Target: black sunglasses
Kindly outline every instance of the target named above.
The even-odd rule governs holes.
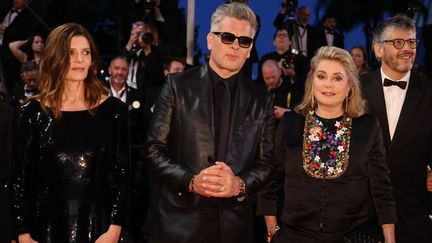
[[[253,41],[253,39],[249,37],[245,36],[237,36],[231,33],[227,32],[212,32],[212,34],[219,35],[221,36],[221,39],[222,43],[229,45],[233,43],[236,39],[238,39],[238,43],[240,47],[245,48],[249,48]]]

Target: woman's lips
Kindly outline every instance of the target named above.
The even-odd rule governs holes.
[[[75,68],[71,68],[72,71],[78,72],[82,72],[86,69],[82,68],[76,67]]]
[[[336,94],[332,92],[322,92],[323,95],[328,96],[333,96]]]

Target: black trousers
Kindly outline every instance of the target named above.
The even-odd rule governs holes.
[[[403,243],[424,242],[432,242],[432,222],[428,222],[422,228],[418,228],[409,230],[397,224],[395,228],[396,240],[397,243]]]
[[[203,207],[201,213],[200,220],[198,228],[191,238],[187,243],[221,243],[220,236],[220,232],[219,211],[219,207],[217,199],[209,198]],[[176,241],[166,241],[150,238],[148,243],[179,243]]]
[[[288,225],[282,223],[281,225],[281,229],[273,236],[272,243],[326,243],[346,243],[342,235],[341,239],[328,240],[324,240],[320,239],[320,240],[309,237],[309,236],[302,233],[293,228]]]

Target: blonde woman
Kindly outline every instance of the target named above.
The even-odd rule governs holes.
[[[270,182],[260,193],[258,203],[258,213],[264,215],[268,231],[268,241],[277,242],[318,243],[343,243],[350,232],[367,222],[376,214],[384,232],[385,242],[394,242],[395,205],[385,159],[382,136],[378,121],[370,115],[366,114],[355,66],[350,54],[344,50],[334,47],[321,47],[311,62],[311,68],[306,81],[304,100],[293,111],[285,113],[278,127],[275,137],[275,153],[280,172],[284,173],[284,181],[283,185],[275,180]],[[282,186],[284,194],[283,202],[279,203],[277,192]],[[280,218],[276,217],[280,210]],[[278,210],[278,205],[283,205]]]

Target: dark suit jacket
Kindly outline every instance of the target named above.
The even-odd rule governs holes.
[[[294,58],[293,63],[295,67],[295,74],[294,79],[296,83],[296,84],[302,91],[304,90],[304,86],[307,74],[309,72],[310,62],[306,57],[300,54],[296,54]],[[291,54],[292,50],[291,47],[289,50],[282,54],[277,53],[276,51],[268,53],[262,56],[258,66],[258,82],[262,84],[264,84],[263,78],[262,75],[262,65],[266,60],[270,59],[274,60],[278,62],[283,58],[287,59],[286,58],[293,55]]]
[[[427,210],[431,203],[428,199],[428,193],[426,187],[426,166],[432,164],[432,114],[431,110],[432,102],[432,84],[430,80],[423,79],[416,72],[411,72],[408,89],[392,141],[390,138],[384,95],[380,70],[378,70],[362,75],[361,78],[365,96],[369,111],[378,117],[381,125],[387,157],[387,162],[391,173],[391,177],[394,188],[394,194],[397,204],[398,220],[398,224],[406,230],[417,230],[422,232],[427,231],[432,232],[432,224],[428,216]]]
[[[307,27],[307,56],[308,60],[311,60],[315,54],[315,53],[319,47],[318,37],[317,39],[318,33],[317,28],[313,26],[308,24]],[[300,38],[298,34],[297,37],[299,38],[296,40],[300,42]],[[292,38],[296,38],[296,35],[292,35]],[[295,25],[296,28],[299,26]],[[290,33],[294,33],[296,32],[292,32]],[[297,33],[299,32],[297,31],[296,31]]]
[[[333,46],[338,47],[344,49],[344,36],[341,34],[337,32],[335,32],[334,35]],[[319,47],[325,46],[329,46],[328,45],[326,37],[325,30],[320,30],[318,33],[318,37]]]
[[[9,91],[12,91],[15,82],[21,80],[20,75],[20,62],[14,57],[9,48],[9,43],[18,40],[23,40],[27,39],[30,35],[38,31],[40,26],[38,21],[31,13],[27,8],[24,8],[15,18],[13,22],[6,28],[3,37],[3,43],[2,47],[1,56],[4,68],[3,70],[4,74],[4,78],[10,87],[7,87]],[[1,21],[4,19],[2,17]]]
[[[165,80],[162,64],[166,57],[164,52],[157,46],[151,45],[151,52],[146,56],[142,50],[137,57],[137,53],[133,51],[128,51],[124,48],[122,52],[126,56],[128,57],[129,61],[133,60],[138,62],[138,69],[136,74],[137,88],[140,92],[142,92],[149,87],[162,86]]]
[[[329,180],[317,179],[307,175],[303,167],[303,138],[305,119],[302,115],[292,112],[286,112],[280,122],[275,137],[275,157],[279,166],[277,172],[284,174],[284,197],[280,221],[314,238],[322,240],[328,240],[332,238],[342,238],[345,233],[364,223],[377,214],[380,224],[396,222],[395,204],[392,195],[392,189],[385,160],[385,154],[380,127],[376,118],[367,114],[353,119],[350,141],[349,162],[347,170],[338,178]],[[274,179],[280,177],[277,173],[268,184],[259,193],[257,209],[257,213],[261,215],[277,215],[279,203],[277,191],[282,185]],[[320,230],[320,222],[323,222],[323,228]]]
[[[0,227],[1,231],[0,236],[0,242],[10,242],[12,234],[12,226],[10,193],[11,183],[12,155],[12,150],[14,123],[14,115],[13,108],[9,106],[2,102],[0,102]]]
[[[318,31],[317,30],[314,26],[307,24],[307,53],[308,51],[307,57],[310,61],[314,55],[319,46],[319,41],[318,43],[317,35]],[[273,24],[276,29],[282,28],[282,27],[287,29],[292,39],[294,36],[294,27],[297,28],[298,26],[296,22],[295,21],[287,20],[284,23],[284,20],[287,15],[279,13],[275,18]]]
[[[145,97],[143,93],[125,84],[126,86],[126,104],[128,105],[129,115],[129,122],[130,136],[131,148],[137,148],[143,146],[144,142],[145,134],[147,126],[147,114],[145,111],[146,108],[145,103]],[[109,89],[110,94],[112,95],[110,81],[104,82],[105,86]],[[136,101],[140,104],[138,108],[134,108],[132,103]]]
[[[150,237],[173,242],[187,242],[195,231],[200,223],[201,210],[205,199],[189,191],[182,181],[187,173],[197,174],[203,169],[211,165],[208,160],[215,157],[215,132],[213,100],[219,97],[212,97],[212,84],[207,65],[188,70],[181,74],[173,77],[169,76],[157,101],[149,128],[146,146],[146,155],[150,175],[156,178],[152,200],[146,225],[146,230]],[[253,196],[268,178],[273,168],[272,161],[274,119],[272,97],[263,89],[251,81],[240,76],[238,82],[234,108],[232,115],[226,161],[234,173],[242,178],[246,185],[247,196],[243,201],[238,198],[230,198],[216,199],[220,210],[219,217],[221,242],[252,242],[253,210]]]

